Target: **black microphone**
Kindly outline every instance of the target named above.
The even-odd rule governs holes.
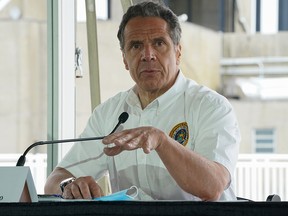
[[[27,148],[23,154],[24,155],[21,155],[17,162],[16,166],[24,166],[24,165],[26,161],[26,156],[29,151],[36,146],[51,144],[64,143],[74,142],[81,141],[100,140],[104,138],[106,136],[101,136],[103,137],[95,137],[81,138],[67,139],[59,140],[43,141],[39,141],[34,143]],[[126,122],[129,116],[130,115],[126,112],[122,112],[118,119],[118,123],[117,124],[109,135],[115,132],[116,130],[120,125],[121,124]]]

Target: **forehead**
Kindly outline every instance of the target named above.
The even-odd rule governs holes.
[[[168,26],[167,22],[163,19],[158,17],[135,17],[128,21],[125,28],[124,33],[124,38],[127,39],[135,39],[139,38],[144,37],[148,35],[153,37],[153,35],[157,36],[161,35],[162,36],[168,35]]]

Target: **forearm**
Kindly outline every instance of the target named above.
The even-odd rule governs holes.
[[[67,169],[59,168],[58,167],[48,176],[44,189],[45,194],[62,194],[62,192],[59,185],[61,181],[70,177],[74,177],[73,176],[69,171],[65,170]]]
[[[187,192],[199,197],[203,200],[217,200],[220,196],[229,182],[229,174],[225,167],[215,162],[209,160],[188,149],[181,145],[177,142],[169,137],[165,135],[162,140],[163,141],[156,150],[159,156],[164,164],[171,175],[182,189]]]
[[[116,145],[112,147],[105,147],[104,150],[105,154],[112,156],[119,154],[124,150],[134,150],[141,147],[145,153],[148,154],[152,151],[156,150],[160,158],[173,178],[174,178],[178,185],[185,191],[204,200],[217,200],[223,192],[229,181],[229,173],[224,166],[209,160],[183,146],[160,130],[152,127],[140,127],[134,129],[126,130],[109,135],[103,139],[103,144],[107,145],[113,143]]]

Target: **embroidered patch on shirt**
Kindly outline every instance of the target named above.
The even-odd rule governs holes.
[[[170,137],[177,141],[184,146],[188,143],[189,135],[188,125],[187,122],[184,122],[180,123],[175,126],[174,127],[169,134]]]

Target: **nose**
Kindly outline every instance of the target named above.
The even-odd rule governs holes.
[[[144,61],[152,61],[156,60],[156,58],[154,50],[152,46],[150,45],[146,45],[142,51],[142,53],[141,60]]]

